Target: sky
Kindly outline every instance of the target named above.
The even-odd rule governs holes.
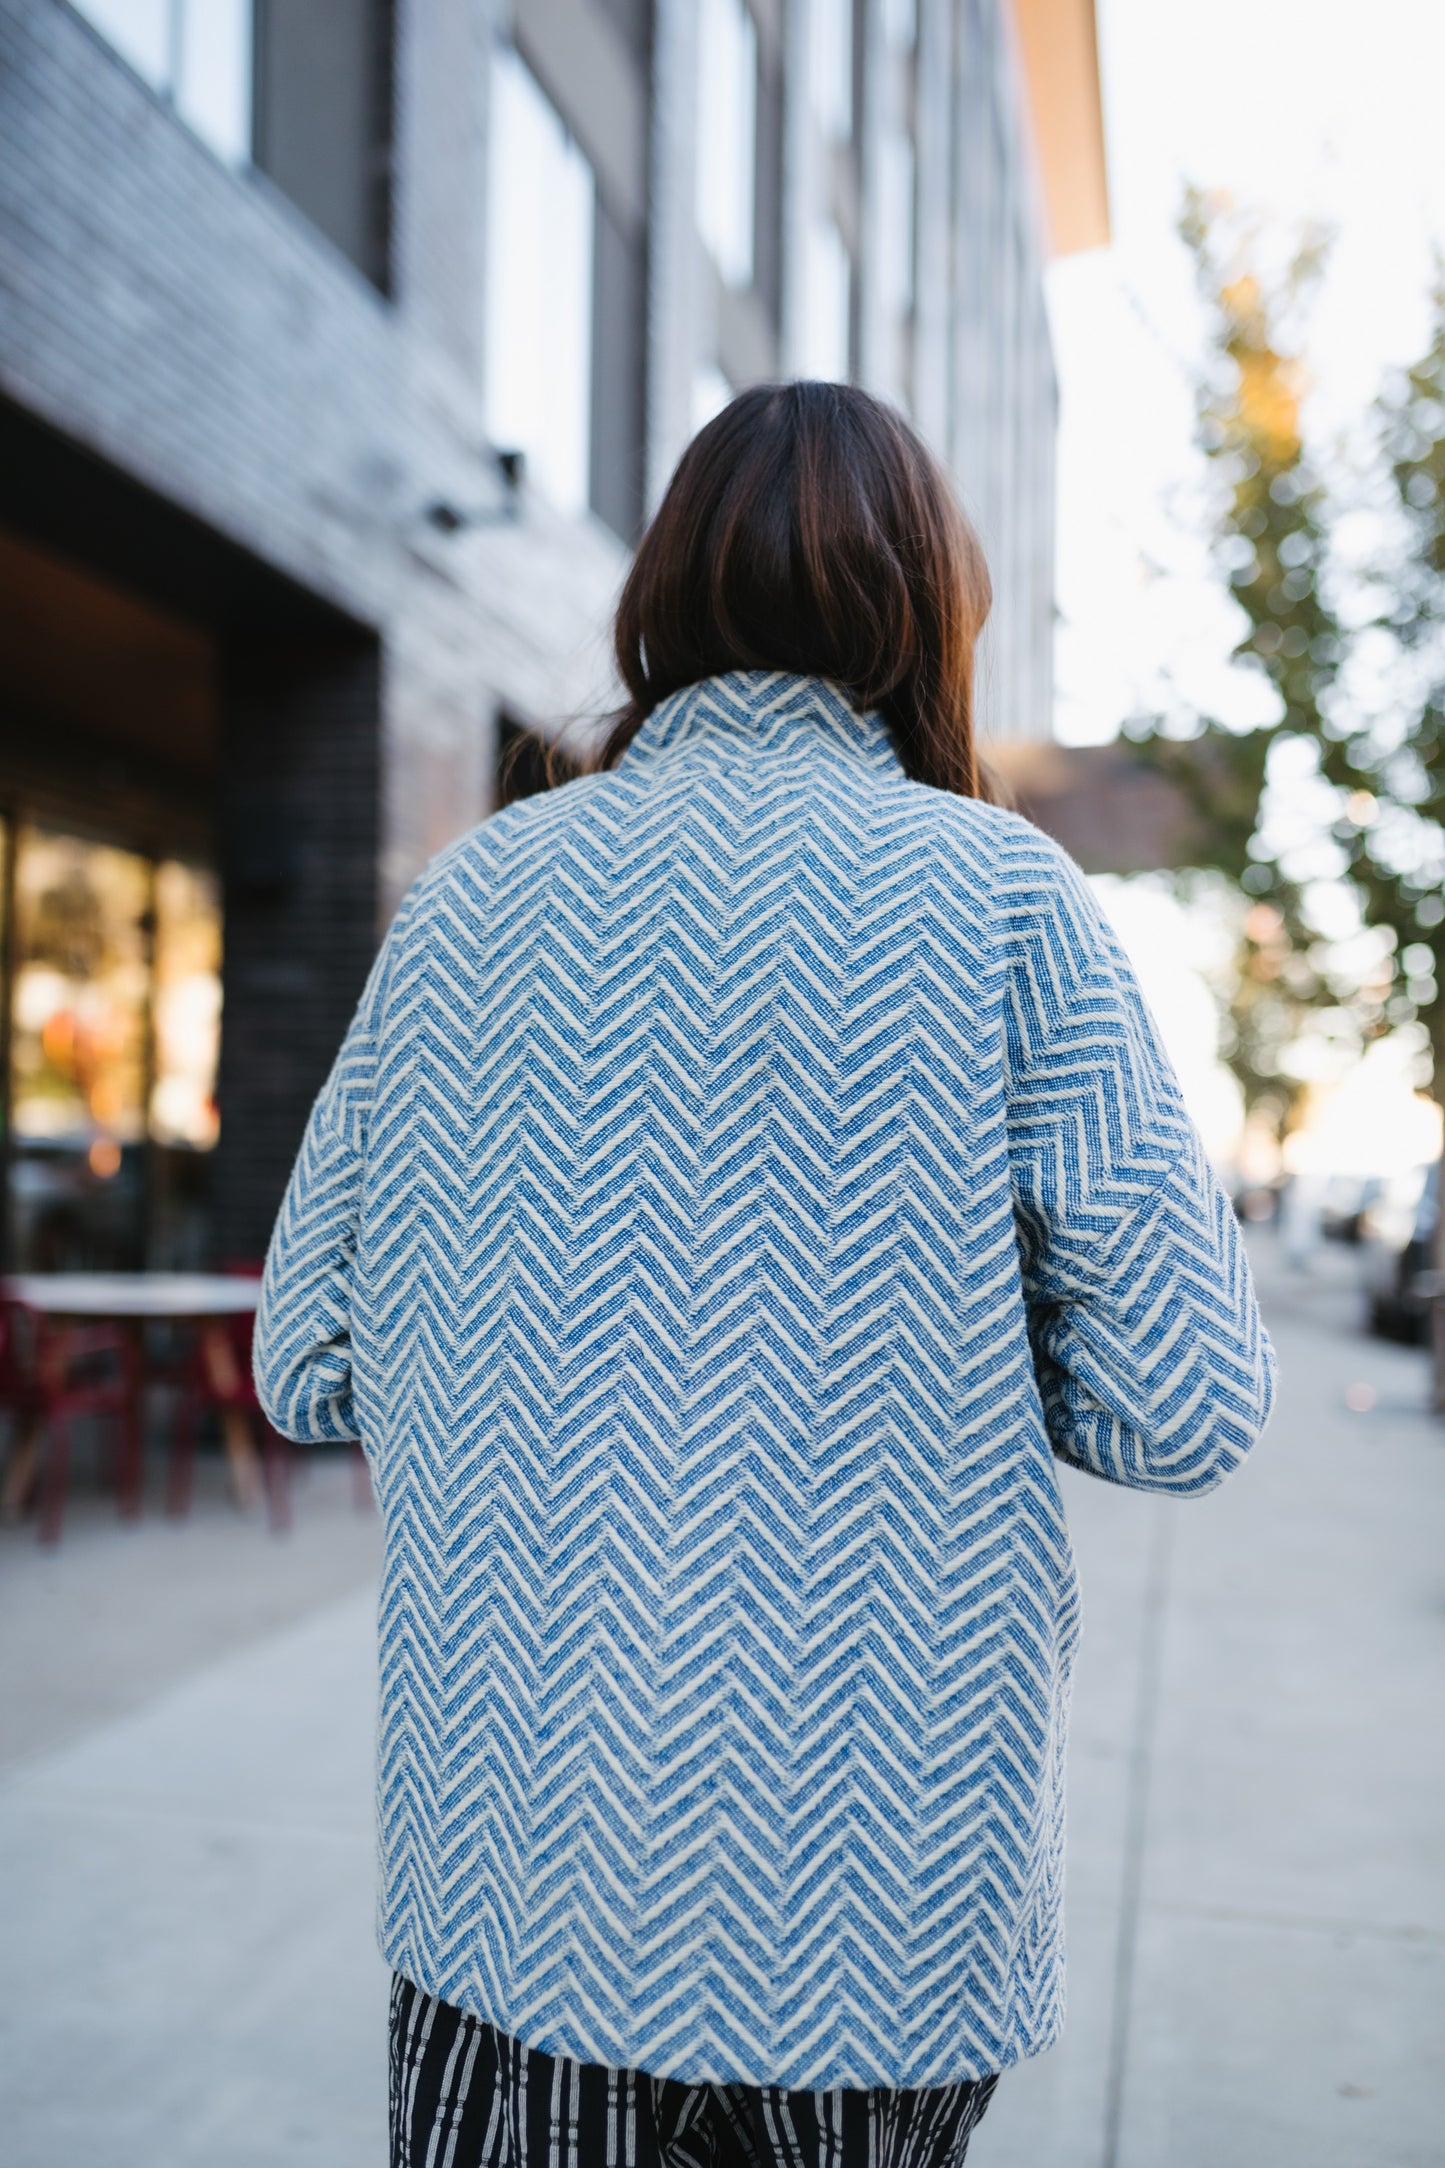
[[[1227,660],[1238,617],[1210,570],[1198,519],[1201,460],[1192,443],[1194,374],[1203,351],[1204,323],[1188,257],[1173,231],[1186,184],[1224,191],[1283,231],[1321,220],[1338,232],[1312,321],[1307,432],[1325,446],[1359,423],[1386,370],[1411,362],[1427,342],[1432,241],[1445,242],[1445,159],[1440,155],[1439,96],[1445,77],[1445,3],[1428,0],[1097,0],[1113,237],[1110,246],[1056,263],[1048,274],[1049,307],[1060,380],[1058,734],[1069,743],[1101,742],[1171,686],[1229,720],[1264,719],[1269,703]],[[1100,890],[1132,955],[1208,1141],[1224,1157],[1237,1124],[1237,1096],[1214,1056],[1215,1010],[1195,969],[1178,970],[1179,954],[1209,949],[1211,930],[1190,925],[1166,897],[1107,882]],[[1409,1088],[1391,1057],[1371,1055],[1368,1077],[1347,1080],[1351,1121],[1332,1115],[1331,1151],[1367,1172],[1392,1151],[1376,1127],[1383,1115],[1409,1123]]]
[[[1439,151],[1439,86],[1445,78],[1445,6],[1426,0],[1212,0],[1097,0],[1113,237],[1110,247],[1061,261],[1049,271],[1049,303],[1061,384],[1059,735],[1075,743],[1106,739],[1157,680],[1161,664],[1192,673],[1192,690],[1220,692],[1232,620],[1187,523],[1189,493],[1201,468],[1192,444],[1192,377],[1203,346],[1203,323],[1188,258],[1173,229],[1186,183],[1227,191],[1286,230],[1319,219],[1339,230],[1311,336],[1311,431],[1326,442],[1365,410],[1386,368],[1408,361],[1425,345],[1432,237],[1445,238],[1445,161]]]

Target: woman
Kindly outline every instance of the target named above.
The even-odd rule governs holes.
[[[379,1799],[382,1949],[392,1967],[393,2159],[585,2168],[732,2157],[799,2168],[959,2161],[1000,2071],[1051,2044],[1060,2027],[1063,1749],[1077,1594],[1053,1459],[1139,1489],[1201,1494],[1238,1466],[1268,1418],[1274,1367],[1237,1231],[1128,964],[1073,860],[991,793],[972,738],[972,662],[990,596],[980,550],[931,457],[898,417],[857,390],[799,383],[742,395],[688,449],[622,592],[615,652],[628,697],[592,774],[504,810],[431,863],[400,907],[309,1127],[267,1261],[256,1375],[271,1419],[294,1440],[361,1439],[385,1518]]]

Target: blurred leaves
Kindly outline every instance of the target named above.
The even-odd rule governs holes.
[[[1354,503],[1370,507],[1373,545],[1365,561],[1340,548],[1339,526],[1349,505],[1313,468],[1302,423],[1309,302],[1328,257],[1327,236],[1307,232],[1283,267],[1265,272],[1271,237],[1221,199],[1190,191],[1180,221],[1209,317],[1210,353],[1197,393],[1198,438],[1213,480],[1214,561],[1244,617],[1232,660],[1266,678],[1278,701],[1276,720],[1245,732],[1198,713],[1183,736],[1176,715],[1130,723],[1139,757],[1170,778],[1197,816],[1196,868],[1227,876],[1244,894],[1222,1051],[1239,1079],[1249,1111],[1288,1128],[1303,1087],[1289,1069],[1289,1050],[1308,1026],[1361,1044],[1403,1026],[1420,1025],[1422,1082],[1445,1083],[1445,1006],[1440,948],[1445,891],[1445,270],[1437,278],[1432,342],[1423,358],[1382,392],[1364,434],[1363,472],[1350,477]],[[1362,963],[1359,944],[1332,940],[1320,922],[1320,846],[1374,938]],[[1321,803],[1313,852],[1299,850],[1299,811]]]

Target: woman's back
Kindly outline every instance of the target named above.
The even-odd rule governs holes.
[[[1050,2042],[1061,2018],[1062,1751],[1077,1600],[1052,1456],[1146,1487],[1204,1490],[1237,1463],[1267,1417],[1273,1371],[1231,1210],[1206,1162],[1132,975],[1073,862],[1018,815],[908,779],[884,723],[816,676],[734,670],[656,704],[612,769],[500,814],[433,864],[403,905],[311,1126],[269,1266],[257,1357],[268,1405],[293,1437],[361,1436],[373,1464],[386,1525],[380,1790],[383,1951],[401,1974],[535,2046],[625,2068],[792,2086],[929,2086],[995,2071]]]

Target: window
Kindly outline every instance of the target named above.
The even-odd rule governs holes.
[[[702,0],[699,28],[699,115],[696,183],[697,225],[724,281],[734,288],[747,288],[753,282],[757,113],[757,40],[753,20],[743,0]]]
[[[818,217],[809,228],[804,259],[804,305],[801,374],[827,381],[845,381],[850,373],[850,334],[852,279],[851,257],[835,222]]]
[[[488,432],[495,446],[523,451],[532,478],[560,510],[581,513],[589,503],[595,184],[590,166],[529,71],[511,48],[497,48],[492,74],[486,324],[486,415]]]
[[[916,162],[910,82],[914,72],[912,50],[918,33],[915,0],[883,0],[882,25],[888,49],[883,73],[877,183],[877,223],[872,232],[877,253],[877,297],[886,322],[886,343],[879,359],[884,387],[893,397],[904,397],[913,364],[908,331],[915,300],[916,270]]]
[[[9,1228],[12,1266],[34,1270],[173,1262],[187,1241],[187,1217],[204,1191],[204,1160],[220,1130],[215,1097],[221,1009],[221,920],[218,883],[209,868],[162,859],[37,825],[6,826],[6,844],[15,850],[13,948],[9,981],[0,988],[10,1013],[9,1123]]]
[[[86,1154],[92,1172],[103,1176],[120,1166],[120,1147],[138,1142],[145,1135],[151,869],[144,857],[36,828],[20,832],[16,884],[16,960],[12,1014],[12,1127],[21,1145],[64,1138]]]
[[[220,1126],[215,1097],[219,1056],[222,995],[221,913],[218,879],[210,869],[170,859],[155,866],[151,996],[152,1040],[149,1130],[158,1144],[204,1150],[216,1143]]]
[[[256,24],[251,159],[329,241],[382,292],[390,292],[395,115],[396,0],[253,0]]]
[[[250,159],[252,130],[252,0],[76,0],[79,11],[217,154],[234,165]]]
[[[846,140],[853,131],[853,0],[813,0],[811,11],[810,89],[814,111],[821,130],[832,140]]]
[[[698,368],[694,376],[692,394],[692,429],[694,434],[731,403],[734,394],[732,385],[716,364],[705,364]]]
[[[913,305],[915,240],[915,156],[911,139],[900,124],[885,133],[880,149],[879,181],[883,249],[880,270],[886,307],[898,315],[906,315]]]

